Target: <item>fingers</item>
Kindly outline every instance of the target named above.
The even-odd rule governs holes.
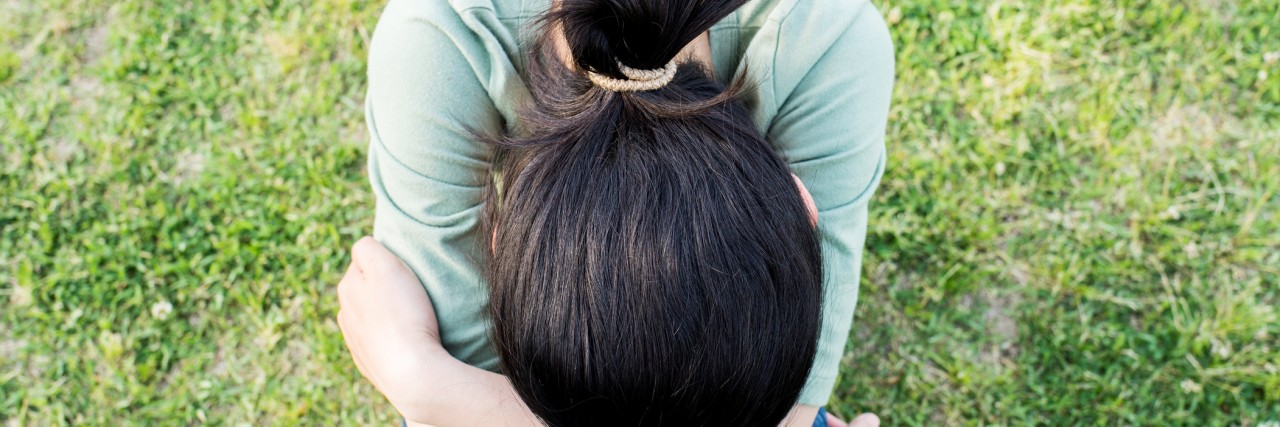
[[[364,269],[364,267],[371,266],[378,260],[380,254],[380,250],[386,250],[376,240],[369,236],[361,237],[351,248],[352,258],[352,263],[357,265]]]
[[[356,293],[360,291],[359,288],[363,282],[363,276],[355,262],[352,262],[340,280],[336,290],[340,307],[350,306]]]
[[[359,321],[352,318],[360,312],[351,308],[355,305],[356,298],[364,281],[363,275],[354,261],[348,268],[337,288],[339,304],[339,309],[336,319],[346,347],[362,376],[370,378],[361,356],[361,347],[358,341],[358,334],[353,334],[353,321]]]
[[[836,416],[830,412],[826,412],[825,417],[828,427],[850,427],[850,425],[841,420]]]
[[[816,205],[810,193],[799,177],[794,174],[792,174],[793,179],[798,188],[806,209],[809,215],[810,222],[812,226],[816,227],[818,220],[818,213]]]
[[[376,275],[388,274],[407,268],[400,258],[370,236],[364,236],[353,245],[352,252],[353,263],[357,264],[361,270],[367,274]]]
[[[876,415],[871,413],[864,413],[855,418],[849,423],[849,427],[879,427],[880,421]]]
[[[443,351],[429,297],[413,272],[396,256],[371,237],[363,237],[352,246],[352,260],[336,289],[340,308],[336,317],[346,347],[359,373],[386,397],[393,398],[389,390],[406,389],[405,379],[414,376],[414,361],[425,360],[421,355]],[[412,393],[402,395],[406,399],[412,399]],[[417,385],[409,384],[407,389],[412,389]]]
[[[343,336],[344,344],[356,365],[358,370],[362,376],[369,377],[361,361],[359,350],[359,346],[356,342],[356,337],[348,333],[349,329],[348,323],[349,319],[344,316],[344,312],[340,310],[337,317],[337,322]]]

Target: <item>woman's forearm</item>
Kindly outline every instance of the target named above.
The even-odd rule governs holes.
[[[446,361],[436,362],[435,373],[430,381],[434,384],[431,394],[411,409],[414,414],[404,414],[409,425],[460,426],[482,425],[487,426],[537,426],[541,425],[516,394],[513,388],[504,376],[468,365],[451,357]]]
[[[408,426],[437,426],[441,427],[478,425],[491,426],[541,426],[537,419],[516,394],[513,388],[504,376],[467,365],[452,358],[452,362],[442,364],[441,371],[436,382],[439,386],[430,401],[421,412],[428,416],[422,420],[431,424],[421,424],[408,420]],[[812,425],[818,413],[819,407],[808,405],[795,405],[781,425],[785,427],[807,427]]]
[[[804,405],[800,404],[793,407],[784,420],[781,426],[786,427],[809,427],[813,425],[819,410],[818,406]]]
[[[410,417],[406,413],[406,422],[410,427],[435,426],[441,427],[474,425],[523,427],[542,425],[517,395],[513,388],[504,376],[465,364],[450,357],[448,361],[436,362],[438,371],[432,382],[437,385],[431,395],[414,409],[416,417]],[[781,425],[785,427],[807,427],[812,425],[819,408],[811,405],[795,405]]]

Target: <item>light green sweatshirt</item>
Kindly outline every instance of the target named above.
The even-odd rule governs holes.
[[[494,371],[498,361],[487,336],[487,286],[480,271],[487,253],[476,239],[492,150],[470,139],[468,128],[497,133],[514,126],[517,106],[529,96],[522,77],[532,21],[549,6],[550,0],[391,0],[379,21],[370,47],[366,117],[371,137],[368,171],[376,197],[374,237],[402,258],[422,281],[436,310],[445,348],[461,361]],[[884,168],[884,135],[893,80],[894,60],[888,29],[876,9],[865,0],[753,0],[709,30],[715,74],[726,81],[745,68],[756,87],[746,100],[759,127],[809,189],[817,205],[826,279],[820,348],[799,403],[824,406],[835,383],[855,309],[869,203]]]

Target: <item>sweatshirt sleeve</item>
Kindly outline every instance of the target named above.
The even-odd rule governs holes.
[[[369,52],[366,118],[371,140],[368,155],[368,174],[376,199],[374,237],[407,263],[426,288],[438,318],[443,344],[452,355],[467,363],[488,369],[496,368],[496,357],[487,341],[486,326],[488,292],[480,274],[486,252],[477,247],[477,234],[491,150],[471,137],[470,131],[499,132],[505,124],[503,114],[493,101],[491,50],[448,2],[392,1],[385,9],[373,36]]]
[[[762,100],[775,102],[778,108],[767,128],[767,137],[780,150],[812,194],[819,211],[819,224],[825,272],[823,323],[819,347],[809,378],[799,400],[802,404],[826,405],[836,381],[856,306],[868,216],[868,205],[885,167],[884,139],[894,76],[893,42],[878,11],[868,2],[821,2],[844,10],[793,10],[778,30],[773,95]],[[815,32],[831,33],[830,16],[852,16],[852,21],[827,44],[811,44],[826,35],[807,34]],[[793,71],[787,68],[808,62],[813,66]],[[788,59],[810,56],[812,61]]]

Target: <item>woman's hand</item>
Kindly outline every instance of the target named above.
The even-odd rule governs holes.
[[[438,324],[429,298],[417,277],[401,260],[372,238],[364,237],[352,248],[352,262],[338,287],[340,308],[338,319],[347,347],[361,374],[385,396],[410,425],[441,425],[531,426],[539,425],[503,376],[464,364],[455,359],[444,350],[439,337]]]
[[[429,414],[420,413],[422,408],[429,407],[432,389],[430,385],[435,369],[447,364],[450,357],[440,343],[438,325],[430,300],[414,273],[397,257],[372,238],[366,237],[358,241],[352,249],[352,262],[338,286],[339,311],[338,322],[348,349],[358,369],[408,420],[423,422]]]
[[[375,386],[410,424],[535,426],[539,424],[503,376],[463,364],[448,354],[441,344],[436,317],[428,296],[415,275],[401,260],[372,238],[364,237],[352,248],[352,262],[338,286],[339,309],[338,322],[349,351],[360,373]],[[817,412],[816,406],[796,406],[783,425],[809,426]],[[845,424],[828,413],[829,426],[876,427],[880,422],[874,415],[864,414]]]
[[[825,415],[828,427],[879,427],[880,421],[876,415],[871,413],[863,413],[847,423],[841,420],[834,415],[828,412]]]
[[[815,419],[819,412],[819,407],[810,405],[799,404],[794,406],[788,415],[780,425],[780,427],[809,427],[815,424]],[[841,420],[833,414],[829,412],[824,412],[824,418],[828,427],[879,427],[879,420],[876,415],[869,413],[862,414],[847,423]]]

